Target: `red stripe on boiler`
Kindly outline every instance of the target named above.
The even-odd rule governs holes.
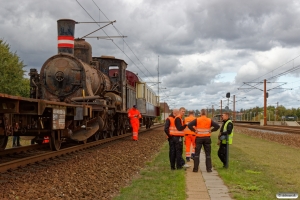
[[[74,37],[72,36],[58,36],[58,40],[74,40]]]
[[[61,48],[62,47],[74,48],[74,44],[63,43],[59,43],[58,46],[59,47]]]

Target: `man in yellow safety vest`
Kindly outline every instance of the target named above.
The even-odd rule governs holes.
[[[223,113],[222,116],[223,123],[221,127],[219,136],[218,137],[218,144],[219,146],[218,155],[223,164],[224,169],[225,168],[228,168],[228,150],[227,143],[226,141],[228,141],[228,144],[232,144],[233,132],[233,124],[231,120],[229,118],[229,113]],[[226,135],[229,138],[226,140]]]

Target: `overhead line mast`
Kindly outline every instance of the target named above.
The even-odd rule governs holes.
[[[158,69],[157,67],[158,73],[158,98],[159,96],[159,54],[158,57]]]

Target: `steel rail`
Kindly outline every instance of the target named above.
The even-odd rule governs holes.
[[[70,147],[62,149],[58,151],[53,151],[45,153],[43,153],[39,155],[35,155],[28,157],[15,160],[0,164],[0,173],[1,173],[23,167],[30,164],[47,160],[53,158],[68,154],[87,149],[106,143],[116,140],[118,140],[127,137],[132,136],[132,133],[127,133],[122,135],[121,135],[110,138],[100,140]],[[156,125],[149,129],[140,130],[140,133],[143,133],[160,127],[164,125],[158,124],[160,125]]]
[[[29,145],[18,147],[5,149],[4,151],[0,151],[0,157],[8,155],[21,153],[24,152],[38,149],[47,148],[48,145],[49,147],[49,144],[40,144],[42,145],[36,144],[31,144],[33,145]]]
[[[239,127],[249,128],[263,130],[279,132],[290,133],[296,134],[300,134],[300,127],[294,127],[288,126],[290,127],[284,126],[266,126],[252,125],[238,124],[234,124],[234,126]]]

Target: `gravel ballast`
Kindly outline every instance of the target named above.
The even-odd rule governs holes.
[[[100,148],[88,150],[80,153],[73,154],[38,164],[26,167],[16,171],[5,173],[0,176],[1,180],[0,189],[1,190],[0,199],[111,199],[119,193],[120,189],[130,184],[131,180],[139,175],[140,170],[144,167],[146,162],[152,160],[153,156],[159,151],[166,139],[163,128],[159,128],[148,132],[139,134],[139,142],[132,141],[131,138],[126,138]]]

